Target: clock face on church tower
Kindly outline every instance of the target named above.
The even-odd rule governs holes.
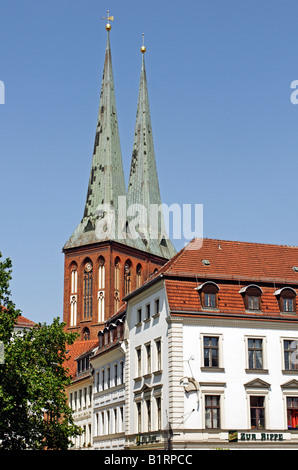
[[[86,263],[85,267],[85,271],[88,272],[90,272],[92,269],[92,265],[89,261],[88,263]]]

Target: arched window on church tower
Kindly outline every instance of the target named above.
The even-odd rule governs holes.
[[[137,265],[136,272],[136,288],[139,288],[141,286],[142,282],[142,265],[140,263]]]
[[[88,318],[92,316],[92,304],[93,282],[93,266],[90,260],[85,263],[84,270],[84,283],[83,287],[84,299],[84,318]]]
[[[90,332],[88,328],[86,326],[83,330],[82,334],[83,338],[83,341],[87,341],[90,340]]]
[[[124,291],[125,295],[129,294],[131,291],[131,264],[132,264],[130,260],[128,260],[125,262],[124,269]]]
[[[118,257],[116,257],[114,267],[114,312],[117,312],[118,308],[119,310],[120,302],[120,258]]]
[[[77,279],[78,277],[77,266],[76,262],[71,264],[70,273],[70,326],[75,326],[77,323]]]
[[[102,256],[99,258],[98,277],[98,322],[104,322],[105,316],[105,260]]]

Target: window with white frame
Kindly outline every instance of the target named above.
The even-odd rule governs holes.
[[[137,377],[141,377],[142,373],[142,356],[141,347],[137,347],[139,348],[136,348],[136,367]]]
[[[259,370],[266,371],[267,364],[266,353],[266,337],[256,336],[245,336],[246,348],[246,370],[248,371]]]
[[[298,340],[296,339],[283,339],[283,368],[285,372],[289,371],[297,371],[298,369]]]
[[[161,342],[161,338],[157,338],[159,339],[155,339],[155,371],[161,371],[162,369],[162,359]]]
[[[202,359],[201,364],[202,364],[201,368],[202,370],[207,369],[212,369],[217,370],[224,371],[223,366],[222,343],[222,335],[214,335],[206,333],[201,335],[201,355]]]

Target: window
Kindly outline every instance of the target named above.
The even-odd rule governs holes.
[[[137,361],[137,377],[140,377],[142,375],[142,371],[141,356],[141,348],[137,348],[139,349],[136,349]]]
[[[142,319],[142,310],[141,308],[137,310],[137,324],[141,323]]]
[[[98,279],[98,286],[99,290],[101,290],[105,288],[105,259],[101,256],[99,259]]]
[[[122,432],[123,431],[123,427],[124,413],[124,408],[122,407],[120,407],[120,427],[119,432]]]
[[[104,323],[105,315],[105,265],[105,261],[103,257],[99,258],[98,279],[98,322],[102,323],[103,321]]]
[[[125,295],[129,294],[131,291],[131,262],[132,261],[128,260],[125,262],[124,269],[124,281]]]
[[[160,312],[160,302],[159,298],[157,299],[155,299],[154,304],[154,315],[158,315]]]
[[[84,318],[88,318],[92,316],[92,301],[93,279],[93,268],[92,263],[88,261],[85,265],[84,270],[84,290],[83,288],[84,296]]]
[[[88,328],[86,327],[85,327],[82,332],[84,342],[85,341],[91,340],[90,339],[90,332]]]
[[[297,370],[298,368],[297,353],[297,341],[293,340],[284,340],[284,364],[285,370]]]
[[[70,289],[71,293],[70,300],[70,326],[75,326],[77,323],[77,280],[78,276],[77,269],[77,265],[76,263],[72,263],[71,268],[71,284]]]
[[[287,397],[287,417],[288,429],[298,429],[298,397]]]
[[[77,265],[78,264],[74,263],[71,266],[71,294],[76,294],[77,292]]]
[[[120,383],[123,384],[124,382],[124,363],[122,360],[120,363]]]
[[[218,308],[218,294],[219,288],[217,284],[209,281],[202,284],[195,289],[199,291],[202,308],[206,308],[211,309]]]
[[[251,428],[253,429],[264,429],[265,427],[265,397],[263,396],[252,396],[254,395],[250,396],[250,406]]]
[[[218,367],[219,365],[219,339],[218,337],[214,337],[204,336],[203,343],[204,341],[204,367]]]
[[[107,370],[107,388],[110,388],[111,384],[111,374],[110,367],[108,367]]]
[[[150,432],[151,430],[151,402],[150,400],[146,400],[147,417],[147,431]]]
[[[118,429],[118,425],[117,412],[117,408],[114,408],[114,433],[117,433]]]
[[[159,397],[157,397],[156,400],[157,417],[157,430],[160,430],[161,428],[161,398]]]
[[[77,295],[72,295],[70,301],[70,326],[75,326],[77,323]]]
[[[138,264],[136,270],[136,288],[139,288],[141,286],[142,282],[142,268],[141,264]]]
[[[141,428],[142,423],[141,416],[141,404],[139,401],[136,405],[137,407],[137,432],[140,433],[141,433],[142,429]]]
[[[118,256],[115,260],[114,269],[114,311],[117,312],[119,308],[120,304],[120,291],[119,293],[120,287],[120,275],[119,277],[120,269],[120,259]]]
[[[248,341],[248,365],[249,369],[263,369],[263,340],[261,339],[255,339],[249,338]]]
[[[205,398],[205,427],[208,429],[219,429],[220,427],[220,396],[206,395]]]
[[[117,362],[114,366],[114,385],[117,386],[118,382],[118,366]]]
[[[157,371],[161,371],[162,370],[162,366],[161,349],[161,340],[159,339],[155,341],[156,347],[156,369]]]
[[[244,300],[245,309],[249,311],[260,311],[261,309],[261,299],[262,291],[259,286],[255,285],[250,285],[241,289],[240,292],[243,296]]]
[[[145,308],[145,320],[149,320],[150,318],[150,304],[147,304]]]
[[[105,371],[106,370],[102,369],[102,390],[105,390]]]
[[[146,350],[146,372],[147,374],[151,374],[151,346],[152,345],[148,344],[145,346]]]
[[[285,313],[292,313],[296,312],[296,294],[295,290],[290,287],[289,288],[285,287],[276,291],[275,294],[279,304],[280,312]]]

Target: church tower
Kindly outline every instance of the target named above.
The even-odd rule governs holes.
[[[151,242],[152,230],[150,220],[145,224],[140,224],[136,226],[137,237],[132,237],[131,230],[133,220],[126,217],[132,204],[141,205],[147,209],[151,203],[161,205],[154,152],[144,60],[143,54],[139,97],[135,131],[135,137],[127,198],[126,192],[120,144],[116,107],[110,42],[111,18],[108,14],[107,38],[99,107],[91,169],[83,218],[63,248],[65,256],[64,277],[64,307],[63,320],[68,331],[78,332],[81,340],[96,339],[99,330],[103,328],[105,322],[121,308],[124,296],[142,285],[151,274],[175,254],[175,249],[165,235],[163,217],[160,215],[155,239]],[[141,50],[144,54],[144,45]],[[141,235],[146,231],[146,236]]]

